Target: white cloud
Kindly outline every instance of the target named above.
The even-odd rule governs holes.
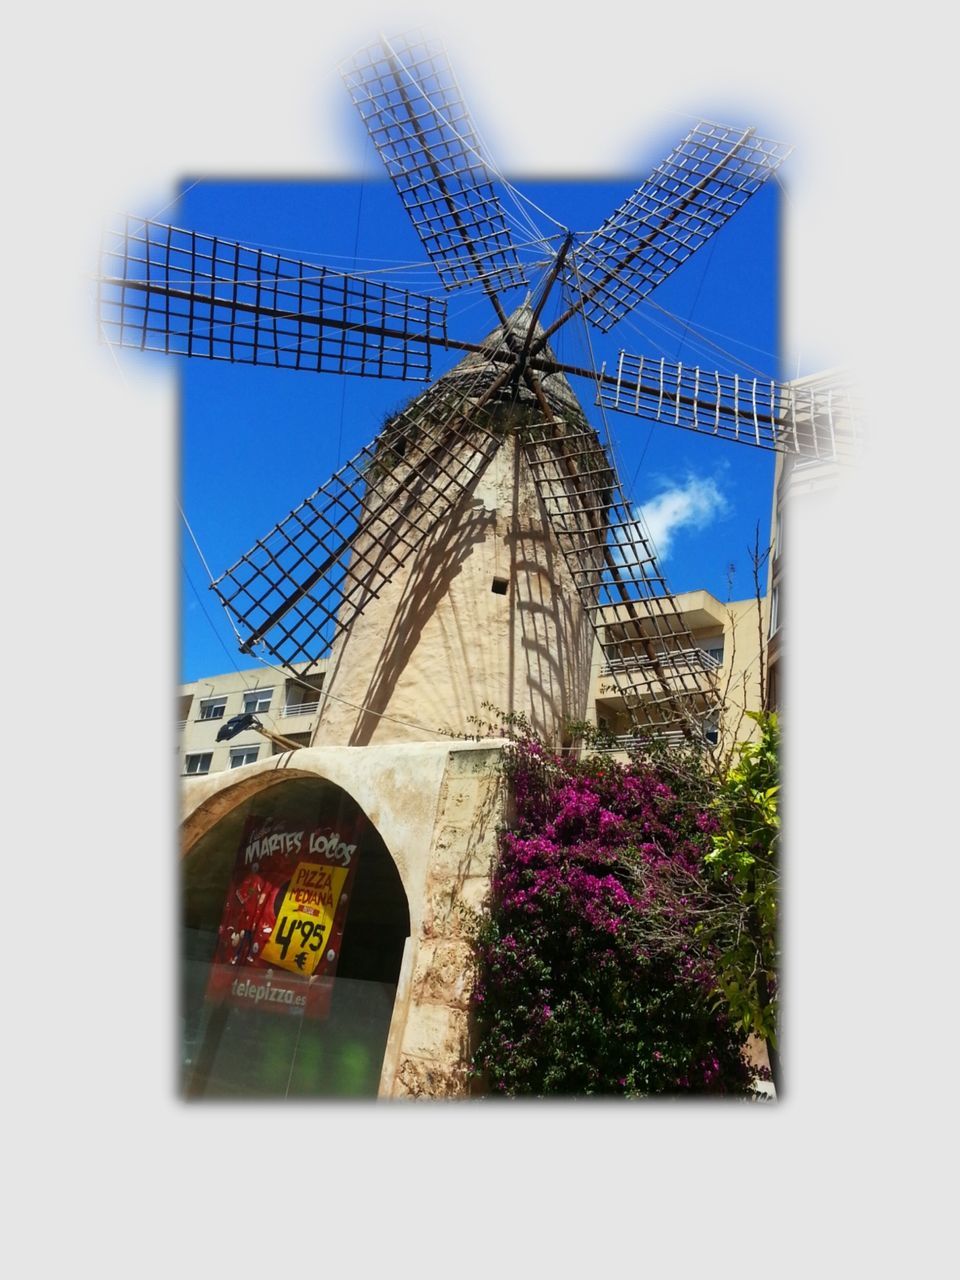
[[[665,490],[641,506],[642,518],[660,558],[664,559],[669,554],[674,536],[681,528],[702,529],[727,511],[729,504],[714,480],[689,475],[685,483]]]

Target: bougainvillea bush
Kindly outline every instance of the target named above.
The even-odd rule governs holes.
[[[710,809],[710,784],[689,769],[682,785],[661,768],[636,762],[623,766],[597,755],[572,763],[549,755],[537,740],[525,736],[508,748],[506,765],[515,799],[515,821],[501,835],[488,912],[478,925],[477,974],[473,997],[478,1035],[474,1066],[490,1094],[531,1096],[576,1095],[750,1094],[752,1073],[743,1056],[746,1031],[728,1017],[718,993],[715,957],[700,925],[723,910],[722,892],[703,864],[719,824]]]

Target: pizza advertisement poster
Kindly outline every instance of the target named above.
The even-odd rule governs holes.
[[[285,819],[251,816],[244,827],[223,909],[207,993],[208,999],[272,1012],[324,1017],[328,1012],[357,865],[362,817],[348,825],[341,821],[310,827]]]

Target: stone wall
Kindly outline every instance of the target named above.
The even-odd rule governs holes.
[[[451,751],[440,792],[433,841],[423,881],[423,914],[419,938],[411,951],[408,1002],[404,1015],[395,1017],[396,1039],[392,1029],[381,1080],[381,1096],[410,1097],[461,1097],[472,1091],[467,1069],[471,1050],[471,1023],[469,1004],[473,978],[470,920],[481,909],[488,891],[492,861],[496,850],[497,826],[504,814],[504,792],[498,772],[499,749],[480,751]]]

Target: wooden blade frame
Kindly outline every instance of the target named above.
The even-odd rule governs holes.
[[[99,313],[102,335],[112,345],[239,363],[386,378],[429,380],[431,346],[446,343],[446,302],[316,265],[142,218],[127,216],[120,227],[104,235],[99,284]]]
[[[771,380],[746,378],[661,359],[650,359],[620,351],[614,375],[600,375],[596,404],[622,413],[766,449],[820,459],[853,460],[858,454],[860,446],[860,415],[851,389],[840,382],[827,386],[781,384]]]
[[[598,436],[586,422],[579,428],[554,420],[553,424],[527,434],[525,449],[534,482],[584,608],[601,645],[607,670],[636,727],[663,732],[679,729],[692,740],[702,739],[703,724],[719,704],[716,683],[717,665],[696,644],[659,569],[640,517],[624,500],[618,476]]]
[[[468,492],[503,441],[491,428],[494,424],[489,400],[497,387],[482,389],[475,378],[467,387],[439,382],[396,416],[378,436],[273,529],[212,585],[245,638],[240,651],[249,653],[260,642],[282,665],[315,664],[391,577]]]
[[[505,212],[493,186],[493,174],[482,157],[480,143],[441,43],[399,38],[379,41],[358,53],[342,70],[344,81],[378,152],[416,230],[446,289],[451,290],[479,281],[489,292],[527,284],[508,229]]]
[[[754,131],[701,121],[639,187],[589,239],[574,250],[575,272],[568,275],[582,296],[565,318],[579,310],[603,332],[624,317],[723,226],[769,178],[792,150],[788,145],[758,137]]]

